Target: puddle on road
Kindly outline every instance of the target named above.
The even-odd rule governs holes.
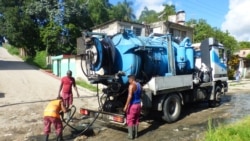
[[[183,124],[178,126],[178,127],[173,129],[171,128],[166,132],[162,130],[163,131],[157,131],[159,136],[165,136],[161,138],[163,139],[167,139],[166,138],[171,141],[180,140],[180,141],[199,140],[203,138],[205,130],[206,131],[207,131],[209,122],[210,122],[212,127],[215,128],[219,126],[236,122],[246,116],[250,115],[250,94],[235,94],[231,95],[227,95],[222,98],[222,102],[221,106],[208,110],[205,108],[207,104],[203,103],[198,105],[199,106],[190,107],[191,109],[191,114],[196,112],[197,111],[208,111],[213,110],[218,112],[214,113],[213,118],[209,119],[208,118],[209,117],[197,117],[197,124],[188,124],[189,119],[183,119],[187,124]],[[206,118],[203,122],[198,123],[199,118]],[[203,115],[203,113],[202,112],[198,115],[196,116]]]
[[[232,95],[231,102],[229,103],[232,103],[232,109],[229,110],[230,114],[231,112],[231,116],[228,120],[227,123],[235,122],[244,117],[250,115],[250,94],[234,94],[236,95]]]
[[[211,126],[214,128],[218,127],[218,126],[232,123],[236,122],[245,117],[249,115],[250,115],[250,94],[233,94],[235,95],[231,95],[224,97],[221,107],[217,107],[220,108],[227,106],[230,106],[230,109],[226,111],[225,112],[230,116],[221,117],[218,113],[218,117],[209,119],[205,122],[193,125],[188,126],[183,128],[178,128],[179,131],[185,131],[184,129],[188,129],[189,130],[185,130],[190,133],[196,131],[196,135],[195,136],[191,136],[185,139],[190,140],[197,139],[198,136],[203,132],[207,131],[209,122],[211,122]]]

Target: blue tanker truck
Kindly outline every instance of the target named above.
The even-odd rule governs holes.
[[[125,116],[122,110],[127,98],[128,80],[127,76],[132,74],[136,76],[137,80],[143,87],[143,91],[141,99],[142,109],[142,114],[151,114],[151,112],[157,111],[157,116],[169,123],[177,121],[180,116],[182,107],[191,102],[207,101],[210,106],[218,106],[221,100],[221,96],[226,92],[228,87],[227,82],[227,63],[226,54],[223,45],[213,38],[209,38],[202,41],[199,49],[194,49],[190,40],[187,36],[182,41],[174,39],[169,35],[152,34],[146,37],[137,36],[130,30],[125,30],[111,37],[101,33],[84,32],[82,37],[83,41],[81,59],[82,70],[84,74],[92,84],[102,84],[105,86],[102,90],[101,94],[97,91],[99,103],[99,110],[95,110],[83,108],[79,109],[81,114],[89,116],[99,116],[100,119],[110,123],[125,124],[126,122]]]

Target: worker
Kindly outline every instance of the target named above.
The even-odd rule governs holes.
[[[128,129],[128,138],[130,139],[137,138],[138,136],[139,118],[141,110],[141,90],[142,92],[140,83],[136,82],[135,80],[135,76],[133,75],[129,75],[128,78],[129,78],[129,82],[128,95],[126,103],[123,110],[126,114],[127,123]]]
[[[55,128],[57,136],[57,140],[60,141],[62,140],[62,128],[63,128],[61,119],[60,118],[60,112],[65,112],[69,111],[69,109],[67,110],[63,103],[62,97],[58,97],[56,100],[50,101],[50,102],[47,106],[44,111],[44,125],[45,141],[48,141],[51,128],[51,124],[53,124]]]
[[[73,86],[76,92],[78,97],[79,97],[79,95],[76,85],[75,80],[72,76],[72,71],[70,70],[67,71],[67,76],[63,77],[61,80],[61,84],[59,90],[58,97],[62,97],[63,99],[63,101],[65,105],[64,105],[67,109],[71,106],[73,102],[73,98],[72,87]],[[66,120],[67,119],[69,119],[70,113],[69,111],[67,114]]]

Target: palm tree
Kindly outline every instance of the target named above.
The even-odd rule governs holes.
[[[130,1],[124,0],[122,4],[124,9],[124,13],[125,11],[124,15],[123,20],[128,21],[132,21],[136,19],[136,16],[134,15],[132,7],[133,3],[134,2]]]
[[[136,17],[133,13],[133,10],[131,6],[134,4],[130,1],[125,0],[122,2],[118,2],[118,4],[112,7],[110,13],[111,20],[112,19],[114,19],[126,21],[132,21],[136,19]]]
[[[164,20],[168,20],[168,16],[176,14],[176,12],[175,5],[163,4],[164,8],[164,10],[163,11],[159,13],[159,18],[163,19]]]

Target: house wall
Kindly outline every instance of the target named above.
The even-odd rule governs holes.
[[[52,57],[52,70],[53,74],[59,77],[67,76],[66,75],[68,70],[71,70],[72,72],[72,76],[75,77],[76,75],[76,62],[74,57],[67,58],[63,58],[63,55],[55,57]]]
[[[166,34],[167,32],[166,26],[165,26],[163,21],[158,21],[160,22],[157,22],[150,24],[151,32],[153,33]]]
[[[190,28],[182,25],[176,24],[178,23],[174,23],[168,22],[161,21],[157,22],[150,24],[151,32],[155,33],[164,34],[170,33],[174,36],[172,37],[180,37],[178,38],[183,39],[185,37],[189,37],[191,40],[192,42],[193,36],[193,30]]]
[[[116,21],[111,23],[110,23],[101,27],[93,29],[93,32],[104,33],[105,33],[110,36],[111,36],[120,32],[124,29],[128,29],[135,30],[136,28],[140,28],[141,29],[141,33],[136,35],[141,35],[139,36],[145,35],[145,29],[143,25],[136,24],[125,22]]]
[[[248,54],[250,54],[250,50],[248,49],[244,49],[239,51],[239,56],[242,57],[247,57]]]

